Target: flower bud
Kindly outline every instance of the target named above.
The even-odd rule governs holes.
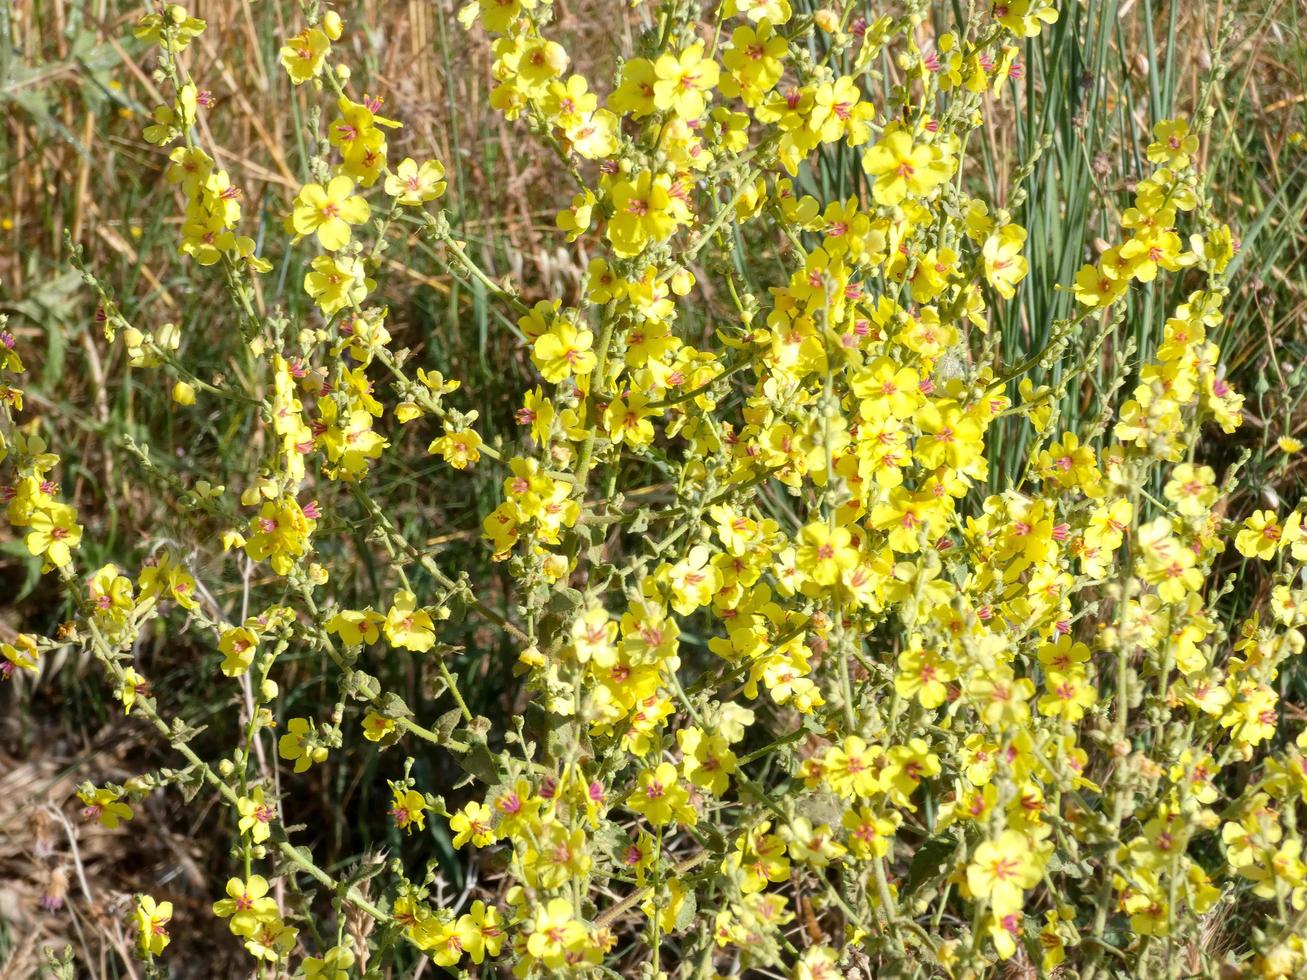
[[[541,651],[534,645],[523,650],[520,654],[518,660],[519,664],[525,667],[532,668],[541,666],[545,663],[545,659]]]
[[[814,22],[818,28],[827,33],[832,33],[838,30],[839,26],[839,18],[833,10],[827,9],[820,9],[814,15]]]
[[[331,41],[338,41],[342,35],[344,24],[338,13],[334,11],[327,11],[323,17],[321,24],[323,31]]]
[[[222,759],[218,765],[218,773],[225,778],[230,776],[234,770],[234,766],[231,760],[227,759]]]
[[[169,322],[160,326],[156,333],[156,342],[163,348],[167,350],[178,350],[180,346],[181,334],[180,329],[175,323]]]
[[[188,406],[194,405],[196,400],[194,388],[188,383],[181,381],[177,381],[172,389],[172,400],[179,405]]]
[[[335,71],[338,78],[342,83],[348,81],[351,75],[349,67],[342,63],[335,66]]]
[[[275,700],[279,693],[279,687],[276,682],[271,679],[264,679],[260,686],[260,698],[265,702],[269,702]]]

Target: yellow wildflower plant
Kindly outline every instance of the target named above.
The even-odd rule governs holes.
[[[457,231],[457,176],[357,81],[347,58],[367,47],[316,2],[280,41],[278,82],[298,100],[303,162],[262,224],[220,163],[247,157],[211,143],[202,22],[174,4],[147,12],[132,31],[156,61],[163,101],[143,127],[179,210],[161,222],[195,275],[221,290],[238,356],[215,372],[183,320],[140,324],[77,253],[107,341],[193,420],[230,405],[247,426],[251,472],[192,473],[121,434],[126,459],[186,516],[142,534],[139,554],[104,562],[105,528],[79,511],[79,473],[24,420],[17,338],[0,326],[0,500],[18,552],[66,595],[69,621],[51,638],[23,632],[0,643],[0,678],[37,679],[55,647],[85,650],[125,709],[181,760],[126,784],[78,789],[84,814],[110,831],[141,822],[143,798],[176,786],[221,808],[235,861],[208,901],[260,975],[331,977],[419,967],[521,976],[1003,976],[1037,967],[1081,976],[1302,975],[1307,771],[1294,667],[1307,645],[1305,505],[1264,488],[1256,508],[1236,494],[1245,463],[1218,448],[1246,418],[1224,354],[1238,241],[1200,164],[1214,113],[1206,84],[1193,117],[1155,120],[1102,243],[1074,243],[1059,284],[1040,277],[1026,167],[979,156],[985,130],[1041,87],[1020,86],[1022,56],[1071,6],[1020,0],[953,13],[908,3],[883,16],[770,0],[660,5],[604,75],[586,77],[559,6],[538,0],[473,0],[457,17],[486,52],[488,103],[514,135],[540,142],[570,185],[537,226],[574,273],[564,288],[501,277]],[[435,368],[393,289],[404,275],[427,284],[454,276],[504,342],[512,399],[493,398]],[[143,639],[184,634],[204,650],[191,669],[229,691],[237,743],[225,746],[183,717]],[[351,864],[298,817],[301,801],[337,793],[386,821],[388,859]],[[166,956],[174,907],[140,895],[131,911],[140,956]],[[1248,924],[1237,943],[1211,943],[1214,916],[1228,905]],[[1283,468],[1301,447],[1287,425],[1261,424]],[[472,691],[487,673],[512,693],[495,705]],[[388,250],[402,239],[434,265],[407,268]],[[1157,315],[1131,337],[1122,324],[1138,305]],[[1011,349],[1013,317],[1038,348]],[[1236,568],[1268,587],[1236,590]]]

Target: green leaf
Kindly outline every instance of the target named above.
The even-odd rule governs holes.
[[[456,708],[442,714],[437,720],[433,730],[443,740],[449,739],[462,718],[460,709]]]
[[[918,847],[914,853],[909,868],[907,880],[902,891],[902,897],[907,898],[926,882],[942,878],[947,872],[949,861],[958,846],[958,840],[951,835],[943,834],[930,838]]]
[[[344,693],[357,700],[367,702],[371,702],[381,695],[381,685],[378,679],[372,675],[362,671],[351,671],[343,685]]]

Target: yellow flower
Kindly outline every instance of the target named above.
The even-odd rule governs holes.
[[[351,226],[365,222],[370,217],[370,208],[363,196],[353,194],[355,182],[347,176],[336,176],[325,187],[316,183],[307,184],[302,187],[295,201],[291,219],[295,232],[300,235],[315,234],[324,249],[334,251],[343,248],[351,239]]]
[[[755,27],[747,25],[735,28],[731,36],[731,41],[723,55],[723,62],[731,74],[721,80],[721,88],[724,96],[741,98],[749,107],[756,107],[765,95],[782,77],[789,44],[784,37],[777,34],[771,21],[763,21]]]
[[[530,931],[527,935],[526,946],[528,953],[548,969],[557,970],[563,967],[569,955],[580,950],[588,940],[589,934],[584,924],[575,918],[572,904],[565,898],[554,898],[537,907],[530,921]]]
[[[497,908],[477,899],[472,904],[469,911],[458,919],[458,927],[463,949],[474,964],[481,964],[486,957],[494,958],[499,956],[506,937],[502,916]]]
[[[954,469],[964,469],[983,452],[982,431],[979,424],[955,403],[943,400],[927,400],[918,412],[916,418],[922,434],[914,447],[914,453],[923,466],[932,469],[945,466]]]
[[[419,829],[425,829],[425,814],[429,806],[424,796],[415,790],[391,782],[393,798],[390,814],[394,819],[397,826],[410,833],[415,826]]]
[[[664,762],[641,773],[634,788],[626,800],[626,806],[631,810],[642,815],[654,826],[663,826],[676,820],[693,826],[697,818],[689,803],[689,796],[684,786],[679,783],[675,766],[668,762]]]
[[[571,830],[556,820],[550,819],[545,822],[541,830],[534,835],[532,844],[526,850],[522,858],[524,880],[531,886],[550,890],[562,887],[570,880],[584,879],[590,871],[593,861],[588,851],[585,832],[581,829]]]
[[[737,770],[737,759],[724,736],[718,733],[706,734],[698,726],[691,726],[677,732],[677,740],[683,754],[682,768],[686,777],[695,785],[707,790],[715,796],[721,796],[730,785],[730,775]]]
[[[1256,510],[1245,521],[1243,529],[1238,532],[1235,541],[1236,550],[1246,558],[1258,558],[1262,560],[1271,560],[1282,545],[1283,530],[1274,511],[1266,510]]]
[[[626,444],[634,449],[651,443],[654,437],[654,427],[648,416],[653,415],[657,409],[649,408],[650,400],[647,396],[638,392],[629,392],[610,402],[603,415],[605,428],[611,440],[616,444]]]
[[[683,204],[671,196],[671,178],[664,174],[655,175],[645,170],[632,180],[623,178],[614,184],[610,193],[614,213],[608,223],[607,236],[616,254],[621,257],[633,257],[642,253],[649,245],[660,243],[672,235],[678,223],[688,219],[688,213]]]
[[[221,214],[202,210],[188,212],[182,227],[182,239],[180,250],[185,254],[191,255],[201,266],[211,266],[220,261],[225,254],[236,248],[236,238],[227,228],[225,221]]]
[[[213,914],[221,918],[230,918],[229,927],[232,933],[247,937],[253,934],[261,924],[278,917],[278,909],[275,899],[268,897],[269,884],[263,876],[255,874],[244,880],[233,877],[226,884],[226,898],[213,904]]]
[[[482,441],[475,429],[467,428],[455,431],[447,429],[443,436],[432,441],[426,450],[431,454],[440,454],[454,469],[465,470],[480,459],[480,448]]]
[[[88,588],[89,598],[93,608],[93,615],[105,626],[111,628],[124,622],[135,607],[132,593],[133,589],[131,580],[121,574],[117,565],[111,563],[103,566],[92,576]]]
[[[987,280],[1004,299],[1011,299],[1015,293],[1015,286],[1027,275],[1028,263],[1021,253],[1027,237],[1025,229],[1015,225],[1005,225],[986,239],[983,248],[984,267]]]
[[[758,893],[769,883],[779,883],[789,879],[791,867],[786,855],[786,842],[778,835],[768,833],[772,824],[767,821],[762,821],[750,830],[737,836],[734,848],[723,861],[721,867],[727,873],[738,872],[741,890],[746,894]]]
[[[330,477],[345,481],[357,480],[366,475],[370,460],[378,459],[388,444],[384,437],[373,429],[373,414],[364,408],[340,409],[334,399],[324,398],[319,401],[321,432],[317,440],[332,466],[324,468]],[[358,404],[366,404],[365,399],[360,399]]]
[[[396,730],[397,725],[394,720],[370,711],[365,716],[363,723],[364,736],[368,741],[379,742]]]
[[[434,622],[426,609],[417,608],[415,594],[407,590],[401,590],[396,593],[385,620],[384,629],[387,640],[395,647],[422,652],[430,650],[435,644]]]
[[[307,28],[298,34],[288,39],[279,51],[279,60],[288,73],[293,84],[302,85],[321,74],[325,59],[330,49],[330,40],[324,32],[316,28]]]
[[[364,644],[370,645],[377,642],[380,637],[380,628],[387,618],[369,607],[361,611],[341,610],[325,622],[325,629],[330,633],[337,635],[346,646],[353,646]]]
[[[447,968],[453,967],[463,956],[465,938],[471,938],[457,920],[451,921],[443,921],[433,916],[424,920],[416,929],[414,938],[419,947],[431,954],[431,959],[439,966]]]
[[[1170,478],[1163,488],[1163,493],[1166,499],[1176,504],[1177,511],[1184,517],[1196,518],[1205,514],[1218,498],[1219,493],[1215,483],[1215,472],[1210,467],[1181,463],[1171,471]]]
[[[1173,170],[1179,170],[1188,166],[1190,158],[1197,151],[1199,144],[1197,136],[1189,132],[1187,119],[1178,118],[1173,120],[1164,120],[1156,124],[1153,130],[1155,141],[1147,147],[1148,160],[1156,164],[1163,165]]]
[[[449,818],[450,829],[454,832],[453,844],[454,848],[460,848],[470,841],[474,847],[487,847],[496,840],[497,836],[493,828],[494,811],[483,803],[471,801]]]
[[[185,49],[193,38],[199,36],[207,26],[205,21],[191,16],[184,8],[177,4],[167,4],[161,13],[150,13],[143,15],[137,23],[133,31],[135,37],[148,43],[156,43],[166,50],[174,54]]]
[[[967,885],[975,899],[988,901],[992,914],[1000,917],[1022,910],[1024,890],[1031,888],[1040,880],[1041,869],[1034,856],[1030,841],[1017,831],[1005,830],[997,838],[983,842],[976,850],[966,870]]]
[[[1001,24],[1020,37],[1036,37],[1040,32],[1043,25],[1057,23],[1058,12],[1054,6],[1054,0],[1009,0],[1005,3],[995,7],[995,12]]]
[[[362,261],[355,257],[321,255],[313,259],[310,272],[306,274],[304,281],[305,290],[318,306],[325,316],[331,317],[345,308],[362,304],[375,283],[365,276]]]
[[[520,42],[520,52],[515,60],[520,83],[527,94],[544,95],[551,81],[562,76],[569,62],[569,58],[564,48],[557,42],[537,37]]]
[[[872,525],[877,529],[888,533],[888,544],[893,551],[900,554],[912,554],[920,550],[923,534],[927,541],[931,540],[938,507],[938,500],[919,494],[915,494],[902,487],[896,487],[891,491],[887,502],[874,506],[871,516]]]
[[[1084,265],[1074,279],[1074,294],[1078,302],[1092,308],[1101,308],[1109,305],[1124,295],[1130,280],[1110,275],[1102,266]]]
[[[653,98],[656,109],[672,112],[684,120],[695,120],[703,115],[708,97],[719,80],[719,67],[712,59],[704,60],[704,45],[699,41],[677,55],[667,53],[660,56],[654,64]]]
[[[725,0],[723,7],[723,17],[730,17],[741,15],[746,16],[755,23],[765,20],[777,25],[786,24],[792,16],[792,8],[788,0]]]
[[[287,725],[288,731],[278,739],[278,753],[281,758],[295,763],[294,772],[304,772],[314,764],[324,762],[329,755],[327,747],[317,743],[317,729],[307,718],[297,717],[291,719]]]
[[[98,788],[86,787],[78,791],[77,797],[84,805],[83,816],[88,819],[94,819],[107,829],[117,829],[121,821],[129,821],[133,819],[133,811],[129,805],[121,801],[121,795],[118,791],[105,787]]]
[[[138,695],[149,696],[150,691],[148,681],[132,667],[124,668],[120,685],[116,691],[116,695],[124,706],[124,713],[129,714],[134,706]]]
[[[591,349],[594,340],[592,331],[580,328],[566,319],[559,319],[548,330],[537,338],[533,346],[531,358],[545,380],[556,384],[573,375],[588,375],[598,361]]]
[[[841,826],[848,831],[847,844],[848,851],[858,860],[866,860],[872,857],[883,857],[889,852],[900,818],[897,813],[882,816],[866,805],[845,811],[841,819]]]
[[[1038,709],[1042,715],[1062,718],[1073,725],[1082,718],[1086,710],[1097,702],[1097,691],[1082,672],[1073,670],[1065,673],[1053,671],[1048,673],[1045,679],[1046,693],[1038,700]]]
[[[593,192],[588,189],[574,196],[568,208],[559,212],[555,219],[556,226],[566,233],[567,242],[574,242],[590,228],[596,199]]]
[[[541,387],[538,386],[524,395],[522,408],[514,415],[518,424],[530,426],[530,437],[533,444],[540,445],[548,441],[556,414],[553,403],[545,396]]]
[[[334,946],[325,952],[322,957],[306,957],[303,962],[305,980],[349,980],[351,973],[350,968],[355,965],[356,959],[354,952],[346,946]]]
[[[924,196],[952,175],[953,161],[938,147],[932,144],[915,144],[910,133],[900,127],[894,127],[885,134],[880,141],[868,150],[863,159],[864,170],[875,179],[873,195],[877,202],[884,205],[897,205],[909,197]]]
[[[937,776],[941,772],[940,760],[924,739],[915,737],[908,740],[908,744],[893,746],[887,755],[888,762],[880,776],[881,786],[896,804],[910,810],[914,808],[908,800],[922,780]]]
[[[405,158],[397,167],[394,174],[387,176],[384,187],[386,193],[397,199],[398,203],[405,206],[416,207],[441,197],[446,192],[445,170],[442,164],[433,160],[423,162],[420,166],[411,158]]]
[[[919,388],[920,378],[915,370],[898,364],[888,357],[880,357],[860,370],[852,377],[851,386],[853,393],[861,399],[861,416],[869,422],[880,422],[889,417],[902,420],[910,418],[916,411],[922,400]]]
[[[851,147],[863,145],[869,137],[868,123],[875,114],[872,104],[861,99],[861,92],[855,80],[849,76],[840,76],[832,82],[824,82],[817,86],[813,99],[813,110],[809,120],[809,127],[823,143],[834,143],[840,141]]]
[[[265,802],[263,787],[255,787],[248,797],[240,797],[236,803],[239,816],[238,828],[241,833],[249,836],[254,843],[261,844],[270,837],[270,824],[275,816],[275,809]]]
[[[1013,678],[1011,668],[1004,667],[989,674],[975,678],[967,686],[967,692],[981,718],[986,724],[999,728],[1017,729],[1029,722],[1030,714],[1027,703],[1035,692],[1034,683],[1028,678]]]
[[[245,948],[257,960],[264,960],[275,963],[284,960],[296,943],[298,930],[285,923],[277,914],[259,923],[245,939]]]
[[[0,679],[7,679],[15,670],[36,671],[40,656],[40,650],[33,634],[17,634],[12,644],[0,642],[0,657],[4,658],[0,665]]]
[[[844,574],[858,563],[859,552],[853,540],[852,534],[847,527],[833,527],[823,522],[813,522],[803,527],[799,536],[799,545],[796,556],[798,568],[818,585],[830,587]]]
[[[902,697],[916,697],[923,707],[930,709],[938,708],[946,700],[948,691],[946,683],[955,679],[956,675],[955,669],[934,650],[923,648],[915,641],[898,657],[898,673],[895,679],[895,688]]]
[[[83,527],[76,523],[77,513],[73,507],[62,503],[52,502],[32,512],[29,525],[30,530],[26,537],[27,550],[34,556],[44,557],[47,567],[62,567],[71,563],[71,552],[80,545]]]
[[[371,187],[385,170],[387,158],[387,140],[382,128],[397,128],[400,123],[377,114],[383,102],[380,98],[365,95],[362,102],[355,102],[344,96],[336,100],[340,114],[328,127],[328,142],[340,151],[342,158],[340,172],[355,179],[364,187]]]
[[[716,593],[722,588],[723,582],[721,571],[709,562],[711,552],[706,546],[700,545],[691,549],[685,558],[673,566],[667,567],[663,573],[671,590],[671,606],[682,615],[688,615],[698,608],[708,605]]]
[[[242,675],[250,668],[255,655],[258,638],[253,631],[245,627],[224,628],[219,635],[219,651],[225,655],[220,669],[226,676],[233,677]]]
[[[288,576],[295,562],[309,552],[311,536],[316,527],[317,507],[311,503],[306,510],[292,497],[286,496],[263,504],[258,515],[250,520],[251,535],[243,546],[247,555],[255,561],[267,560],[278,575]]]
[[[815,827],[808,818],[799,816],[794,818],[781,829],[781,835],[788,843],[790,856],[796,863],[815,868],[824,868],[837,861],[847,853],[846,848],[837,841],[829,825],[822,824]]]
[[[157,902],[152,896],[142,895],[137,897],[134,917],[137,934],[137,946],[142,956],[159,956],[170,942],[168,927],[173,914],[173,906],[171,902]]]
[[[644,58],[632,58],[623,65],[621,80],[608,102],[613,110],[638,120],[657,111],[655,96],[655,84],[657,76],[652,62]]]

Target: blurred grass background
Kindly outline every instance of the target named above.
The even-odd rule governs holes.
[[[187,485],[199,477],[241,488],[264,452],[254,420],[233,410],[174,412],[161,374],[133,371],[95,323],[95,300],[68,264],[64,235],[78,243],[131,322],[181,325],[184,357],[207,373],[243,370],[217,280],[176,255],[179,203],[161,173],[167,154],[139,140],[143,116],[161,100],[131,26],[143,8],[116,0],[0,0],[0,302],[31,369],[28,406],[64,459],[63,484],[87,523],[81,559],[90,568],[111,560],[133,570],[148,553],[169,545],[216,574],[215,557],[192,549],[175,496],[161,493],[107,436],[117,431],[151,447],[156,464]],[[1223,347],[1233,383],[1248,395],[1248,425],[1214,450],[1223,462],[1252,451],[1243,491],[1264,504],[1301,494],[1307,457],[1277,452],[1275,438],[1307,430],[1307,265],[1304,93],[1307,89],[1307,12],[1300,0],[1195,3],[1104,0],[1064,4],[1059,24],[1025,46],[1020,97],[993,106],[982,157],[970,179],[998,207],[1025,193],[1015,218],[1027,227],[1030,272],[1017,301],[997,311],[994,326],[1008,364],[1041,348],[1074,301],[1054,284],[1069,282],[1098,239],[1117,240],[1119,216],[1148,167],[1143,154],[1154,121],[1192,108],[1219,42],[1229,72],[1217,91],[1215,125],[1200,154],[1243,244]],[[58,817],[78,780],[119,778],[164,762],[118,713],[92,664],[60,654],[35,679],[0,687],[0,976],[28,976],[44,942],[71,942],[96,975],[117,976],[123,902],[133,889],[149,889],[201,912],[212,898],[205,869],[224,862],[221,828],[156,796],[140,819],[156,837],[122,841],[82,830],[82,881],[67,868],[62,886],[34,855],[48,837],[68,834]],[[364,90],[385,97],[386,113],[405,122],[391,137],[391,159],[439,157],[448,167],[450,221],[486,270],[518,279],[528,299],[576,296],[589,257],[584,242],[565,247],[552,219],[571,194],[553,159],[489,111],[489,47],[457,26],[451,0],[335,3],[347,23],[345,54]],[[292,90],[276,59],[280,42],[302,22],[293,0],[206,0],[191,7],[210,27],[189,51],[191,70],[217,98],[202,124],[245,197],[243,226],[275,264],[258,295],[260,309],[310,319],[300,285],[308,252],[278,253],[280,216],[307,172],[307,92]],[[485,438],[513,440],[512,410],[532,376],[511,324],[478,289],[456,281],[424,242],[396,239],[386,254],[383,287],[396,347],[412,347],[419,363],[463,382],[460,405],[479,409]],[[505,592],[472,531],[498,500],[498,472],[483,466],[469,479],[424,456],[428,431],[390,432],[408,450],[390,455],[378,474],[404,535],[448,555],[490,598]],[[298,786],[294,819],[315,826],[314,849],[329,866],[384,849],[392,838],[384,785],[402,760],[372,751],[364,768],[320,767]],[[201,665],[200,638],[156,631],[137,653],[169,712],[209,726],[212,745],[230,744],[232,685]],[[607,92],[612,55],[642,29],[651,10],[603,0],[556,3],[559,36],[595,89]],[[68,611],[15,536],[0,527],[0,640],[22,629],[52,634]],[[516,652],[497,635],[466,626],[459,671],[473,711],[499,718],[523,711],[506,679]],[[394,584],[380,581],[360,526],[355,540],[327,555],[342,604],[374,602]],[[328,714],[335,690],[306,659],[280,678],[288,713]],[[800,176],[802,189],[830,200],[864,192],[858,161],[832,154]],[[1147,354],[1177,297],[1159,286],[1136,291],[1125,332]],[[1111,349],[1063,401],[1065,424],[1095,416],[1112,370]],[[435,859],[454,895],[483,870],[462,865],[435,821],[413,860]],[[996,483],[1020,471],[1027,432],[1016,423],[994,431]],[[779,243],[740,240],[755,260],[743,269],[751,289],[764,296]],[[397,666],[382,667],[384,683],[421,707],[432,680]],[[188,953],[210,958],[231,952],[231,938],[217,930],[186,938]],[[414,775],[436,788],[456,776],[421,758]],[[931,12],[936,29],[947,30],[966,5],[937,2]],[[1012,178],[1042,137],[1052,141],[1019,189]],[[40,912],[40,897],[71,888],[69,914]],[[700,332],[728,313],[709,301],[685,327]],[[214,598],[228,606],[240,601],[241,584],[222,590],[213,576]],[[861,4],[869,19],[893,6]],[[1288,678],[1306,702],[1307,680]]]

